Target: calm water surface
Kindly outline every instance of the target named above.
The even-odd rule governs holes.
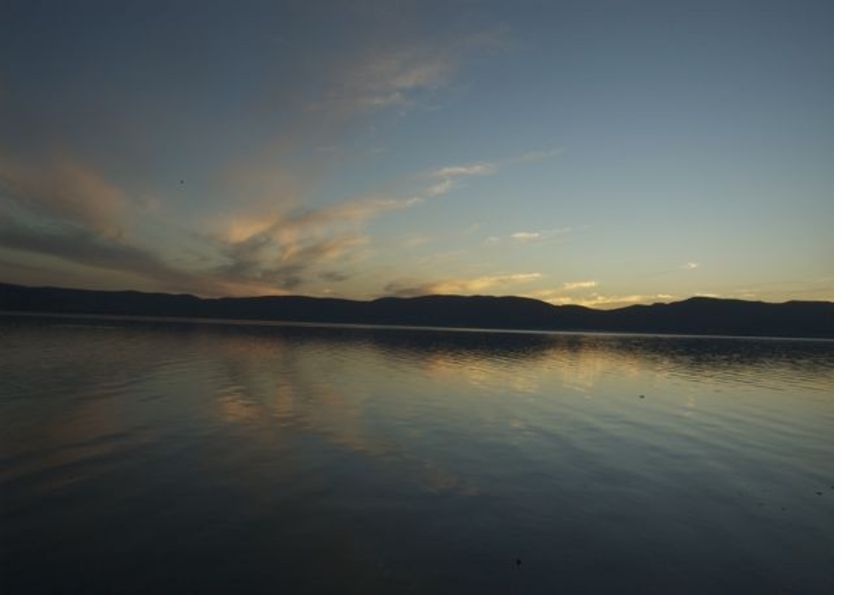
[[[791,341],[326,328],[0,317],[0,589],[5,593],[735,593],[828,593],[832,587],[833,343]]]

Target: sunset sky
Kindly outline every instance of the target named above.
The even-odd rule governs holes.
[[[766,300],[833,299],[833,3],[828,0],[643,0],[383,2],[375,1],[114,2],[8,1],[0,3],[0,281],[37,285],[193,293],[205,296],[283,294],[368,298],[446,293],[531,296],[553,302],[608,307],[709,295]]]

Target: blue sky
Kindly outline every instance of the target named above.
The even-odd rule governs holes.
[[[464,2],[9,2],[0,21],[0,279],[11,282],[111,289],[133,289],[217,295],[302,294],[358,298],[435,293],[519,295],[604,308],[706,295],[769,300],[832,299],[833,5],[828,1],[670,1]]]

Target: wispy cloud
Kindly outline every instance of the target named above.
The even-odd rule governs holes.
[[[121,231],[121,219],[125,217],[128,204],[126,195],[92,168],[74,160],[65,157],[47,160],[37,164],[27,164],[0,157],[0,188],[3,200],[0,207],[8,213],[14,210],[19,214],[27,213],[53,225],[84,227],[101,234],[118,235]]]
[[[449,191],[457,180],[475,176],[491,175],[497,171],[497,165],[487,162],[471,162],[457,165],[443,166],[423,176],[434,183],[418,195],[397,198],[377,196],[349,199],[317,209],[299,210],[286,208],[282,212],[260,211],[227,217],[216,225],[216,230],[212,235],[218,243],[226,264],[216,271],[228,280],[237,279],[244,283],[274,283],[285,290],[303,286],[307,279],[328,260],[338,260],[355,254],[358,259],[362,248],[368,244],[368,237],[361,233],[363,224],[388,212],[406,209],[424,203],[424,198]],[[480,290],[503,280],[496,278],[482,278],[466,284],[447,283],[431,284],[430,289],[458,291],[463,289]],[[429,236],[417,234],[407,239],[404,245],[410,247],[429,242]]]
[[[594,294],[584,299],[579,299],[574,302],[585,306],[606,309],[617,308],[639,304],[648,304],[658,302],[671,301],[677,299],[673,294],[643,294],[621,295],[608,295]]]
[[[313,209],[312,205],[329,197],[317,194],[348,146],[349,131],[375,129],[388,115],[437,102],[475,56],[503,48],[506,31],[469,31],[457,26],[422,32],[412,19],[357,2],[347,13],[359,21],[334,45],[313,48],[309,43],[283,49],[293,55],[273,57],[251,64],[234,112],[212,101],[206,109],[159,120],[157,103],[147,98],[132,105],[139,113],[120,108],[104,117],[89,109],[91,126],[65,126],[97,132],[96,140],[115,132],[107,151],[91,151],[87,138],[53,138],[49,129],[25,151],[13,146],[14,161],[0,153],[0,242],[9,251],[49,256],[92,269],[140,278],[144,289],[188,291],[205,295],[271,293],[322,288],[319,282],[341,283],[354,276],[356,267],[374,250],[367,225],[376,219],[420,204],[426,199],[448,193],[467,179],[495,174],[500,167],[538,157],[535,152],[493,162],[474,159],[442,163],[408,179],[400,179],[382,193],[347,199]],[[158,173],[145,177],[138,172],[158,172],[162,163],[179,169],[177,177],[193,178],[177,195],[153,186]],[[455,289],[503,287],[502,275],[450,283]],[[160,159],[156,149],[172,146],[170,125],[179,118],[179,142],[197,151],[179,149]],[[18,155],[43,155],[52,142],[67,152],[63,157],[40,163]],[[140,155],[143,167],[129,173],[114,155]],[[119,131],[136,131],[143,132],[143,151]],[[425,241],[420,234],[408,242],[416,246]],[[203,143],[216,143],[205,155]],[[77,158],[81,154],[92,158],[91,164]],[[375,137],[361,144],[383,143]],[[384,19],[369,31],[372,20]]]
[[[356,64],[347,68],[343,76],[317,106],[321,109],[352,111],[379,109],[396,106],[406,107],[414,103],[416,94],[443,86],[458,68],[459,56],[443,50],[420,47],[372,53],[361,57]]]
[[[83,266],[119,274],[133,276],[145,285],[151,282],[153,287],[172,291],[185,291],[203,294],[225,293],[226,286],[207,276],[194,274],[173,266],[152,251],[120,237],[104,235],[83,227],[51,228],[3,218],[0,222],[0,246],[8,249],[50,256]]]
[[[356,248],[368,244],[369,238],[362,234],[350,232],[323,238],[309,237],[295,240],[264,234],[259,234],[242,242],[222,246],[222,253],[228,262],[215,270],[214,275],[230,282],[238,282],[246,286],[253,283],[290,290],[299,287],[307,280],[305,275],[328,263],[332,263]]]
[[[509,236],[514,240],[524,242],[535,240],[541,238],[541,232],[515,232]]]
[[[610,309],[638,304],[647,304],[657,302],[671,301],[679,298],[671,294],[661,293],[658,294],[607,295],[594,294],[585,299],[575,302],[585,306]]]
[[[360,258],[360,249],[368,244],[369,237],[361,232],[363,224],[388,212],[406,209],[423,203],[426,197],[437,196],[450,191],[458,180],[475,176],[491,175],[497,171],[497,164],[486,162],[471,162],[457,165],[443,166],[423,177],[433,182],[418,195],[399,198],[376,196],[349,199],[317,209],[302,210],[286,209],[280,212],[254,212],[226,218],[212,235],[225,261],[215,272],[229,282],[236,280],[244,284],[258,283],[261,288],[272,284],[285,290],[299,288],[328,261],[339,261],[347,257]],[[459,283],[452,281],[429,284],[428,291],[479,291],[503,282],[503,277],[486,277]],[[406,241],[405,246],[416,246],[429,241],[428,237],[417,234]]]
[[[585,289],[591,289],[597,287],[598,283],[593,280],[583,280],[566,282],[559,286],[550,288],[534,290],[528,293],[528,297],[531,297],[556,304],[580,303],[582,299],[587,299],[579,293],[578,297],[571,296],[568,292],[580,292]]]
[[[139,280],[167,290],[209,293],[224,290],[215,281],[177,268],[151,249],[145,247],[134,238],[130,227],[144,211],[136,207],[125,192],[92,167],[67,157],[26,164],[0,159],[0,246],[16,251],[49,256],[82,266],[123,275],[133,276]]]
[[[593,308],[608,309],[616,308],[638,304],[647,304],[656,302],[671,301],[677,299],[675,295],[665,293],[653,294],[607,295],[596,292],[582,293],[583,290],[592,289],[598,286],[597,282],[592,280],[567,282],[559,287],[530,291],[524,295],[558,305],[580,305]]]
[[[368,196],[349,199],[316,209],[293,209],[287,199],[279,200],[279,210],[231,216],[215,224],[210,231],[196,232],[159,220],[155,236],[166,240],[162,246],[138,235],[137,228],[151,212],[133,202],[127,193],[91,167],[66,158],[25,165],[4,159],[0,161],[0,247],[20,252],[45,255],[120,276],[135,276],[139,286],[166,291],[186,291],[205,295],[275,293],[292,290],[314,280],[341,282],[349,277],[348,268],[361,258],[361,251],[370,241],[362,229],[364,223],[388,212],[408,208],[419,200],[413,197]],[[203,258],[191,262],[182,251],[178,253],[180,263],[160,255],[172,251],[172,242],[193,244]]]
[[[442,196],[460,187],[459,182],[466,178],[492,175],[498,173],[503,168],[521,163],[539,161],[557,155],[559,151],[530,151],[520,155],[495,161],[481,161],[445,166],[439,168],[428,174],[427,178],[431,181],[423,193],[429,197],[437,197]]]
[[[433,173],[433,177],[442,178],[448,178],[465,176],[486,175],[496,172],[496,168],[495,164],[479,162],[465,165],[449,166],[441,168]]]
[[[485,239],[486,243],[495,244],[499,243],[505,239],[518,244],[523,244],[541,241],[545,241],[558,238],[569,231],[569,228],[564,228],[560,229],[543,230],[527,231],[520,231],[514,232],[505,237],[497,236],[490,236]]]
[[[327,266],[335,267],[360,258],[359,249],[368,245],[369,237],[361,231],[361,224],[387,212],[407,208],[417,202],[413,197],[401,199],[377,197],[365,197],[338,202],[319,209],[311,209],[288,213],[260,214],[232,220],[227,227],[214,236],[225,262],[213,272],[227,281],[292,290],[302,286],[312,277],[325,274],[320,270]],[[345,269],[341,281],[351,276]],[[335,282],[341,280],[334,275]]]
[[[416,105],[428,94],[446,87],[467,61],[476,54],[497,50],[503,46],[506,35],[504,31],[491,30],[483,32],[459,36],[446,36],[433,39],[410,36],[401,41],[383,42],[354,51],[337,62],[330,75],[321,98],[311,106],[316,111],[329,112],[332,116],[393,108],[407,109]]]
[[[581,289],[592,288],[596,287],[598,285],[596,281],[592,280],[587,280],[585,281],[578,281],[568,282],[564,283],[563,288],[564,290],[568,291]]]
[[[497,293],[501,290],[508,293],[513,291],[510,286],[523,284],[536,281],[543,277],[543,273],[531,272],[501,275],[492,275],[468,278],[454,278],[432,282],[416,284],[399,281],[391,282],[384,287],[384,292],[389,295],[404,297],[437,294],[454,294],[465,295],[491,291]]]
[[[477,176],[483,176],[490,175],[496,172],[497,168],[494,164],[485,162],[476,162],[467,164],[447,166],[440,168],[429,175],[433,182],[426,189],[425,194],[430,197],[437,197],[448,193],[457,187],[458,181],[463,178]]]
[[[437,36],[434,41],[414,34],[375,38],[364,44],[351,41],[347,52],[319,61],[326,66],[286,92],[273,94],[271,82],[262,90],[276,99],[290,117],[282,119],[268,117],[266,134],[242,155],[223,157],[198,198],[186,192],[176,200],[197,219],[187,220],[183,211],[174,216],[176,201],[164,191],[138,197],[107,175],[107,171],[74,158],[71,147],[65,156],[44,162],[13,160],[0,153],[0,245],[9,250],[49,256],[89,268],[142,278],[141,287],[167,291],[186,291],[205,295],[275,293],[319,287],[318,282],[341,283],[354,276],[354,268],[372,252],[367,224],[377,218],[421,204],[426,199],[448,193],[469,178],[493,175],[502,166],[536,157],[532,153],[496,162],[468,160],[430,170],[397,184],[415,188],[413,192],[389,192],[342,200],[317,208],[306,208],[323,174],[337,158],[348,125],[390,108],[406,109],[424,102],[434,93],[447,87],[475,54],[501,48],[505,32],[496,31],[478,34]],[[503,285],[501,275],[438,286],[479,290]],[[414,246],[426,241],[419,235],[408,242]],[[301,146],[311,146],[306,158],[301,159]]]
[[[149,209],[95,169],[69,159],[26,167],[8,160],[0,161],[0,220],[2,234],[0,245],[14,250],[52,256],[75,264],[142,279],[141,287],[167,291],[184,291],[206,295],[249,295],[309,290],[322,282],[341,283],[354,276],[356,266],[371,254],[371,239],[365,228],[371,220],[422,204],[430,192],[396,197],[386,194],[354,197],[316,208],[298,208],[307,185],[288,173],[239,168],[226,173],[222,190],[249,197],[241,211],[217,215],[217,219],[183,226],[167,219],[164,203],[156,198],[156,209]],[[537,272],[508,275],[494,275],[390,286],[399,294],[442,293],[512,292],[507,287],[541,278]],[[496,173],[498,165],[488,162],[470,162],[458,165],[442,166],[425,177],[451,186],[455,180]],[[512,241],[530,241],[560,232],[559,230],[511,233]],[[413,247],[429,241],[428,237],[418,233],[406,242]],[[152,236],[137,233],[142,226],[156,230]]]

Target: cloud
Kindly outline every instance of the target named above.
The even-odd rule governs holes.
[[[19,216],[33,216],[57,225],[71,225],[92,230],[100,234],[117,235],[121,232],[121,218],[125,216],[128,204],[127,198],[121,190],[107,181],[95,170],[79,162],[66,158],[52,159],[34,166],[0,157],[0,208],[10,214],[14,212]]]
[[[480,162],[466,165],[449,166],[441,168],[433,173],[433,177],[442,178],[449,178],[466,176],[487,175],[494,173],[496,169],[495,165],[488,163]]]
[[[222,230],[208,236],[216,245],[224,261],[212,274],[230,283],[239,283],[246,287],[253,285],[291,290],[301,287],[313,278],[325,278],[324,266],[348,265],[360,256],[359,249],[369,244],[369,237],[361,231],[361,224],[388,212],[408,208],[418,201],[414,198],[360,197],[339,202],[321,208],[237,217],[229,221]],[[351,275],[346,269],[341,272],[344,281]],[[334,267],[329,275],[338,280]]]
[[[350,275],[347,273],[339,271],[326,271],[319,274],[319,278],[325,281],[332,282],[343,282],[349,279]]]
[[[536,231],[520,231],[509,234],[507,239],[520,244],[524,244],[533,242],[550,240],[558,237],[568,232],[570,228],[563,228],[561,229],[556,229]],[[504,239],[499,236],[488,236],[485,241],[492,244],[499,243]]]
[[[309,237],[329,235],[337,230],[351,228],[390,211],[405,209],[416,203],[417,199],[412,197],[399,199],[374,197],[367,197],[342,201],[321,208],[300,210],[289,213],[282,212],[266,214],[257,214],[231,220],[227,228],[221,235],[227,244],[243,246],[249,244],[255,245],[273,243],[281,246],[287,244],[293,249],[297,241]]]
[[[369,245],[370,238],[361,231],[365,223],[390,212],[403,210],[419,204],[423,199],[413,196],[398,198],[379,196],[366,196],[346,200],[316,209],[303,209],[271,213],[252,213],[217,222],[217,230],[210,234],[226,262],[213,272],[228,282],[239,282],[246,286],[255,283],[291,290],[301,287],[314,277],[328,280],[320,270],[326,266],[348,266],[364,258],[363,249]],[[403,244],[409,248],[431,241],[428,236],[414,235]],[[342,271],[342,280],[348,279],[352,274],[347,270]]]
[[[93,168],[76,160],[64,157],[45,160],[39,163],[27,164],[0,158],[0,246],[10,250],[50,256],[72,263],[122,275],[128,274],[153,283],[159,287],[177,291],[215,292],[224,289],[212,280],[178,269],[152,251],[138,244],[126,229],[133,216],[138,216],[144,211],[134,206],[126,193]]]
[[[353,198],[318,208],[302,208],[325,186],[330,174],[357,125],[378,125],[377,115],[422,105],[449,85],[475,55],[501,47],[504,31],[470,33],[456,26],[421,31],[414,18],[373,5],[352,3],[340,18],[349,25],[326,45],[313,44],[300,30],[291,37],[300,42],[281,46],[261,42],[262,56],[252,56],[236,111],[215,102],[206,109],[171,115],[172,99],[186,98],[176,94],[162,99],[115,96],[105,112],[89,108],[100,92],[83,93],[84,103],[57,110],[40,128],[0,156],[0,245],[9,250],[53,257],[94,269],[91,279],[105,270],[140,277],[143,289],[190,291],[204,295],[269,293],[309,287],[311,281],[341,282],[354,274],[354,267],[372,251],[365,224],[390,212],[404,210],[427,199],[426,186],[439,185],[435,192],[447,193],[459,179],[492,173],[494,166],[480,161],[446,167],[410,181],[417,191]],[[151,186],[174,168],[180,168],[176,177],[189,179],[176,195]],[[130,177],[144,181],[125,187],[108,174],[124,169],[131,162]],[[78,95],[59,85],[53,108]],[[54,145],[67,152],[51,160],[22,157],[45,154]],[[211,93],[216,81],[197,75]],[[77,158],[80,154],[95,159],[90,164]],[[179,142],[170,143],[175,124]],[[113,72],[119,81],[126,69]],[[195,61],[182,57],[181,67]]]
[[[355,267],[370,254],[370,238],[364,231],[365,224],[388,213],[404,210],[423,202],[425,194],[397,197],[377,194],[355,197],[317,208],[295,207],[307,185],[281,169],[278,173],[242,168],[229,171],[223,178],[224,190],[234,197],[240,187],[254,207],[227,215],[185,229],[166,216],[166,197],[155,199],[156,208],[151,210],[93,168],[73,159],[65,158],[27,166],[0,159],[0,219],[3,236],[0,246],[13,250],[47,255],[83,266],[112,272],[112,277],[132,275],[141,280],[137,285],[154,290],[189,292],[204,295],[256,295],[305,290],[314,282],[341,282],[353,276]],[[536,280],[539,273],[496,275],[393,287],[400,294],[501,292],[508,285]],[[480,161],[440,167],[425,177],[450,185],[466,177],[489,175],[497,171],[496,164]],[[511,238],[525,241],[555,233],[551,232],[516,232]],[[411,247],[430,240],[418,234],[407,242]]]
[[[604,309],[609,309],[622,307],[639,304],[650,304],[656,302],[671,301],[677,299],[675,295],[659,293],[661,294],[651,294],[613,295],[608,296],[599,294],[593,294],[583,299],[577,299],[575,303],[586,306]]]
[[[155,237],[164,241],[156,245],[147,238],[146,245],[136,236],[141,216],[151,216],[147,209],[136,208],[126,193],[92,168],[72,160],[62,159],[26,166],[6,160],[0,162],[0,246],[10,250],[50,256],[117,275],[134,275],[142,286],[164,291],[185,291],[204,295],[274,293],[295,289],[314,279],[337,281],[346,279],[350,273],[343,266],[349,266],[370,239],[359,229],[363,223],[387,212],[406,208],[416,203],[418,199],[371,196],[350,199],[320,208],[237,216],[224,223],[219,222],[215,233],[200,233],[179,229],[165,220],[157,221]],[[172,252],[174,242],[181,245],[192,243],[202,260],[189,263],[190,254],[183,249],[177,253],[182,266],[159,255],[159,249]]]
[[[657,294],[605,295],[594,292],[582,296],[581,290],[593,288],[599,285],[596,281],[590,280],[586,281],[577,281],[565,283],[560,287],[532,291],[524,295],[556,305],[578,305],[602,309],[609,309],[623,307],[638,304],[647,304],[662,301],[672,301],[678,298],[674,295],[662,293]]]
[[[539,232],[515,232],[510,235],[510,238],[517,241],[525,242],[538,239],[543,235]]]
[[[588,298],[576,302],[584,306],[599,308],[621,308],[625,306],[632,306],[636,304],[647,304],[677,299],[674,295],[667,293],[658,293],[645,295],[638,294],[630,295],[615,295],[609,296],[597,294],[593,294]]]
[[[440,167],[426,176],[433,181],[427,187],[424,194],[429,197],[437,197],[448,193],[458,187],[458,181],[463,178],[492,175],[498,172],[501,168],[520,163],[539,161],[553,156],[559,153],[558,149],[550,151],[530,151],[523,154],[494,162],[482,161]]]
[[[132,274],[146,280],[154,281],[157,286],[172,291],[185,291],[206,294],[217,293],[226,290],[225,286],[203,276],[191,274],[171,266],[155,254],[120,238],[104,236],[83,228],[50,229],[36,226],[31,227],[7,220],[0,224],[0,246],[10,249],[52,256],[74,263],[107,271]]]
[[[683,267],[680,268],[687,270],[693,270],[698,269],[700,265],[698,263],[694,262],[688,262],[681,266]]]
[[[578,298],[571,297],[568,292],[575,292],[596,287],[599,284],[593,280],[586,280],[582,281],[577,281],[565,282],[559,287],[531,291],[527,296],[531,297],[552,303],[557,304],[582,303],[582,296]]]
[[[377,42],[362,49],[352,49],[333,66],[321,96],[310,108],[318,111],[341,117],[357,113],[394,108],[406,109],[414,106],[428,94],[446,87],[467,60],[475,54],[500,48],[505,34],[500,31],[488,31],[483,33],[432,39],[427,36],[422,39],[411,35],[399,41]]]
[[[227,262],[212,271],[212,276],[231,284],[238,284],[246,288],[253,285],[291,290],[298,288],[310,279],[311,274],[316,275],[320,267],[333,263],[348,255],[357,247],[366,245],[369,240],[367,236],[355,233],[347,233],[320,239],[309,238],[293,241],[286,240],[278,241],[269,235],[261,235],[244,242],[223,247],[222,251]]]
[[[448,193],[457,187],[458,180],[466,177],[491,175],[497,171],[497,167],[494,164],[485,162],[476,162],[467,164],[448,166],[442,167],[428,175],[433,181],[426,189],[425,194],[430,197],[434,197],[441,196]]]
[[[501,286],[504,292],[510,292],[505,287],[514,284],[530,283],[543,277],[542,273],[533,272],[502,275],[494,275],[469,278],[456,278],[419,284],[409,284],[398,281],[387,284],[383,289],[386,294],[401,297],[410,297],[424,295],[443,294],[467,295],[492,290],[499,293]]]
[[[405,106],[412,103],[414,94],[420,91],[437,88],[445,84],[457,68],[457,58],[444,52],[440,53],[428,50],[411,49],[382,55],[376,55],[363,62],[345,83],[346,99],[354,100],[359,108],[381,108],[391,106]]]
[[[573,290],[588,288],[592,288],[597,286],[597,282],[593,280],[589,280],[585,281],[581,281],[567,282],[563,284],[563,289],[568,291]]]
[[[452,47],[435,47],[429,44],[405,44],[386,47],[382,46],[362,51],[353,52],[351,56],[339,62],[328,79],[326,87],[320,99],[310,107],[316,111],[329,113],[333,116],[349,116],[357,113],[394,107],[407,108],[412,106],[423,93],[436,90],[446,85],[458,69],[463,56]]]
[[[251,209],[198,224],[205,229],[182,228],[168,217],[162,200],[154,210],[135,204],[125,192],[93,168],[69,159],[26,166],[0,160],[0,219],[3,236],[0,245],[12,250],[47,255],[87,267],[140,278],[139,287],[167,291],[184,291],[206,295],[249,295],[306,290],[309,283],[318,281],[341,282],[353,275],[353,267],[368,256],[370,239],[363,229],[366,223],[391,212],[407,209],[424,201],[418,196],[369,195],[351,198],[317,208],[295,208],[301,186],[286,174],[259,178],[272,184],[257,184],[266,191]],[[477,173],[488,169],[467,165],[462,169],[443,169],[447,175]],[[230,193],[235,196],[237,180],[255,178],[239,174],[225,178]],[[417,235],[409,244],[417,245],[429,239]],[[274,208],[269,190],[280,192]],[[256,188],[246,185],[245,192],[252,197]]]

